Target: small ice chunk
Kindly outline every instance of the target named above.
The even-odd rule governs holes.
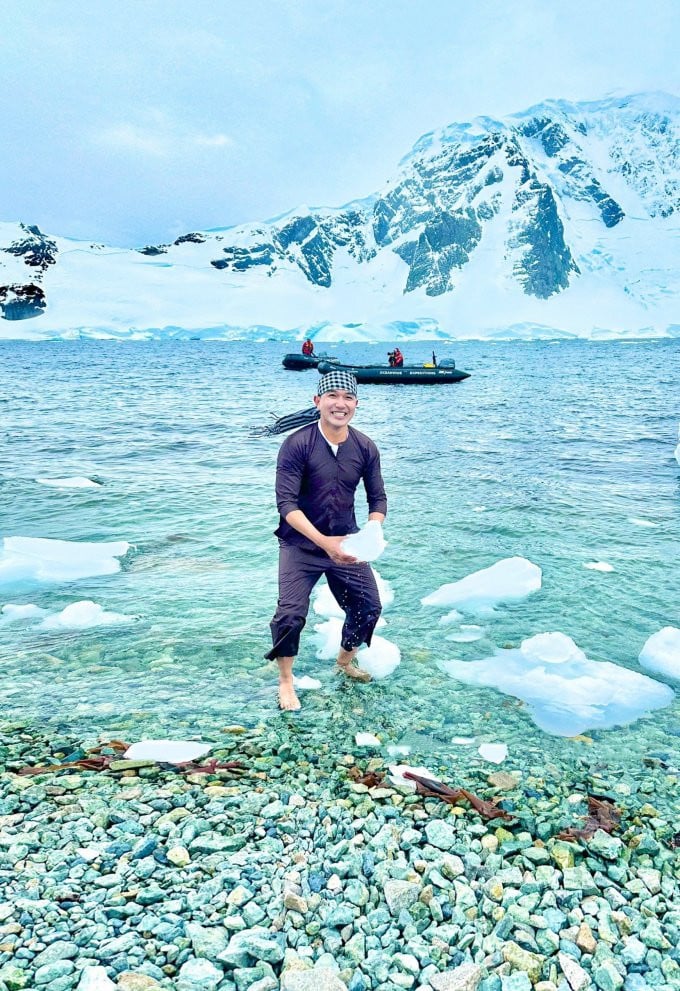
[[[659,524],[655,522],[645,519],[646,518],[629,517],[628,521],[636,525],[641,527],[654,528],[659,526]]]
[[[362,647],[357,654],[357,662],[358,666],[369,673],[374,679],[378,680],[386,677],[394,671],[400,662],[401,656],[399,648],[395,644],[380,636],[374,634],[370,647]],[[316,641],[319,646],[316,655],[320,660],[331,660],[336,659],[341,646],[342,628],[342,621],[333,617],[323,622],[315,625]]]
[[[639,657],[640,664],[648,670],[680,681],[680,629],[668,626],[663,628],[648,638],[641,651]]]
[[[48,630],[67,629],[83,629],[129,622],[133,622],[135,617],[113,612],[107,612],[99,605],[90,600],[82,600],[66,607],[60,612],[49,616],[40,624],[39,628]]]
[[[669,705],[676,696],[670,687],[620,665],[605,661],[593,661],[565,634],[556,632],[540,634],[524,640],[518,649],[497,650],[494,655],[475,661],[452,660],[442,664],[441,668],[453,677],[467,684],[497,688],[502,692],[526,702],[534,722],[544,731],[559,736],[575,736],[588,729],[607,728],[632,722],[646,712]]]
[[[446,625],[458,622],[463,619],[463,615],[456,610],[453,610],[440,618],[439,623],[441,625]]]
[[[301,691],[314,690],[319,690],[322,686],[321,681],[320,681],[309,676],[304,676],[298,677],[294,676],[293,681],[294,687]]]
[[[105,968],[102,966],[97,965],[95,966],[86,966],[82,969],[77,991],[116,991],[117,985],[109,978]]]
[[[359,532],[350,535],[340,546],[344,552],[355,557],[359,560],[368,562],[376,560],[383,552],[387,544],[384,538],[381,523],[377,520],[369,520]]]
[[[193,761],[208,754],[215,744],[206,744],[201,742],[168,740],[161,739],[140,741],[131,745],[122,757],[127,760],[150,760],[163,763],[180,764]]]
[[[423,766],[412,767],[406,764],[389,765],[389,780],[394,784],[408,789],[415,792],[416,788],[415,781],[405,778],[404,773],[409,772],[434,781],[441,782],[441,779],[427,768]]]
[[[421,599],[422,605],[445,606],[453,606],[462,610],[475,612],[504,601],[515,601],[525,597],[541,588],[542,573],[540,568],[525,558],[514,557],[499,561],[489,567],[473,573],[456,582],[443,585],[434,592]]]
[[[482,758],[495,764],[500,764],[508,757],[508,747],[504,744],[484,743],[478,748],[478,752]]]
[[[374,680],[380,680],[389,676],[399,666],[401,658],[400,650],[395,644],[380,636],[374,634],[370,646],[362,647],[357,654],[357,663],[360,668],[368,672]]]
[[[101,487],[101,483],[96,482],[89,478],[76,476],[68,478],[52,478],[40,477],[36,478],[36,482],[43,485],[61,488],[92,488]]]
[[[404,745],[400,745],[390,744],[386,749],[388,754],[393,757],[400,756],[405,756],[409,754],[411,750],[410,746]]]
[[[337,657],[341,645],[342,627],[342,621],[334,616],[322,623],[315,624],[316,641],[319,647],[315,656],[321,660],[331,660]]]
[[[588,562],[583,564],[583,567],[587,569],[602,572],[613,572],[614,570],[613,566],[609,563],[600,561],[594,562]]]
[[[461,624],[459,632],[450,634],[445,638],[449,641],[461,643],[474,642],[484,637],[485,633],[485,628],[480,626]]]
[[[4,623],[8,623],[42,617],[48,614],[48,610],[43,609],[33,604],[20,605],[8,603],[1,610],[2,616],[0,620]]]
[[[675,449],[674,456],[679,465],[680,463],[680,444],[679,442]],[[680,424],[678,427],[678,439],[680,442]]]
[[[487,507],[483,505],[481,505],[473,507],[473,511],[476,512],[485,512],[487,508]]]
[[[474,737],[466,737],[458,736],[452,738],[451,743],[455,745],[459,745],[466,746],[472,745],[476,742]]]
[[[357,746],[366,747],[382,747],[381,741],[373,734],[369,733],[362,733],[358,732],[355,736],[355,742]]]
[[[61,582],[78,580],[82,578],[113,574],[119,571],[121,566],[117,559],[128,552],[130,545],[125,541],[97,543],[13,536],[3,538],[0,550],[0,584],[27,580],[51,582]]]
[[[344,620],[345,614],[332,593],[326,582],[317,586],[314,594],[313,607],[315,613],[329,618],[336,617]],[[394,602],[394,596],[391,586],[375,569],[371,569],[375,578],[382,608],[386,609]]]

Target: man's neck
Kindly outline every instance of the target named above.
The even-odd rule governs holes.
[[[330,444],[339,444],[344,442],[347,440],[349,429],[348,425],[343,425],[337,428],[329,427],[320,421],[319,422],[319,426],[324,437]]]

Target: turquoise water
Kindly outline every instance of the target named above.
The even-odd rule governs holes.
[[[494,690],[466,687],[442,673],[437,664],[453,657],[474,660],[540,632],[565,632],[591,657],[639,670],[637,657],[646,638],[664,626],[680,624],[680,468],[673,456],[677,435],[680,358],[678,342],[643,343],[463,343],[437,348],[473,375],[463,384],[434,387],[365,386],[354,423],[380,445],[390,506],[385,532],[389,545],[377,568],[396,594],[384,635],[401,647],[402,663],[392,677],[376,685],[347,688],[316,655],[309,623],[296,672],[321,678],[322,690],[306,695],[300,721],[331,729],[339,714],[395,743],[423,733],[432,748],[465,733],[558,752],[562,743],[536,727],[525,709]],[[274,471],[279,439],[250,439],[248,426],[311,404],[316,374],[284,372],[280,364],[285,345],[199,342],[160,345],[86,342],[44,344],[0,343],[0,534],[94,541],[127,540],[134,546],[116,575],[57,584],[20,583],[0,585],[0,603],[32,603],[55,612],[83,598],[139,619],[133,624],[74,632],[40,631],[36,622],[0,625],[0,698],[6,718],[91,735],[217,734],[226,724],[277,721],[275,666],[263,660],[276,594]],[[447,641],[452,628],[438,624],[443,611],[421,606],[420,599],[439,586],[512,555],[525,556],[544,570],[542,590],[481,620],[485,637],[469,644]],[[591,734],[611,751],[638,753],[677,737],[680,709],[675,703],[629,726]],[[100,489],[54,489],[35,483],[36,477],[96,476]],[[332,351],[355,362],[383,360],[387,346],[336,345]],[[431,347],[412,344],[406,360],[428,360]],[[608,561],[611,573],[586,570],[588,561]]]

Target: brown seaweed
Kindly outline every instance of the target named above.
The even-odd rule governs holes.
[[[413,780],[416,784],[416,792],[423,797],[435,797],[448,804],[455,805],[465,799],[483,818],[491,820],[498,818],[508,821],[514,821],[515,817],[506,811],[497,807],[497,798],[490,801],[484,800],[465,789],[452,789],[438,781],[422,777],[410,771],[405,771],[403,775],[405,779]]]
[[[596,796],[588,795],[587,798],[589,815],[585,819],[583,827],[570,827],[558,834],[557,838],[565,841],[586,840],[593,836],[597,830],[602,830],[607,833],[611,833],[620,824],[621,812],[608,798],[600,798]]]
[[[21,776],[30,776],[73,769],[99,771],[104,771],[108,769],[113,761],[120,759],[120,755],[129,749],[129,744],[119,740],[113,740],[101,744],[87,751],[87,755],[79,759],[58,764],[21,767],[16,773]],[[200,765],[192,761],[174,764],[159,761],[155,763],[166,769],[175,768],[185,773],[215,773],[219,770],[244,770],[243,766],[239,761],[219,762],[216,758],[212,758]],[[101,753],[106,750],[113,750],[113,754]]]
[[[378,787],[384,783],[385,776],[385,772],[381,771],[370,771],[362,774],[358,768],[354,766],[348,772],[348,776],[356,783],[364,785],[370,788]]]

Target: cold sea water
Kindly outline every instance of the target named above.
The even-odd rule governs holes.
[[[466,342],[436,345],[440,357],[452,357],[472,376],[462,384],[437,386],[363,386],[354,424],[378,442],[388,494],[387,549],[375,566],[395,594],[380,634],[398,646],[402,662],[390,676],[365,687],[346,683],[334,673],[332,662],[317,659],[314,625],[323,618],[310,612],[295,673],[319,679],[322,688],[304,693],[301,714],[282,716],[276,709],[276,665],[264,660],[276,597],[274,466],[281,438],[250,437],[249,428],[311,404],[317,373],[287,373],[280,364],[286,345],[196,341],[156,343],[79,342],[0,342],[0,536],[99,542],[126,541],[132,546],[115,573],[72,580],[13,572],[7,546],[0,561],[0,606],[34,604],[52,615],[83,599],[134,620],[113,625],[50,629],[41,619],[0,613],[0,696],[4,722],[93,741],[100,735],[130,740],[163,736],[219,740],[226,726],[290,721],[312,749],[322,741],[341,748],[359,732],[377,733],[384,745],[402,745],[419,754],[446,753],[478,761],[477,745],[504,742],[518,767],[529,749],[559,763],[586,753],[634,769],[647,760],[677,770],[680,738],[680,682],[643,670],[637,659],[646,639],[663,627],[680,625],[680,467],[676,460],[680,358],[678,342]],[[610,699],[606,725],[598,716],[598,694],[585,676],[552,705],[595,704],[576,738],[537,725],[531,705],[495,687],[467,685],[446,672],[446,661],[476,662],[541,632],[568,635],[592,662],[613,662],[603,681],[616,682],[616,671],[639,671],[676,690],[652,712],[635,690],[640,715],[630,720],[629,704]],[[439,622],[450,609],[423,606],[420,600],[440,586],[517,555],[542,568],[541,590],[481,615],[463,612],[458,622]],[[385,361],[386,345],[333,345],[332,353],[355,362]],[[96,488],[53,487],[35,480],[86,477],[102,483]],[[426,342],[405,347],[407,361],[427,361],[432,347]],[[358,521],[366,519],[360,491]],[[527,678],[541,677],[541,664]]]

